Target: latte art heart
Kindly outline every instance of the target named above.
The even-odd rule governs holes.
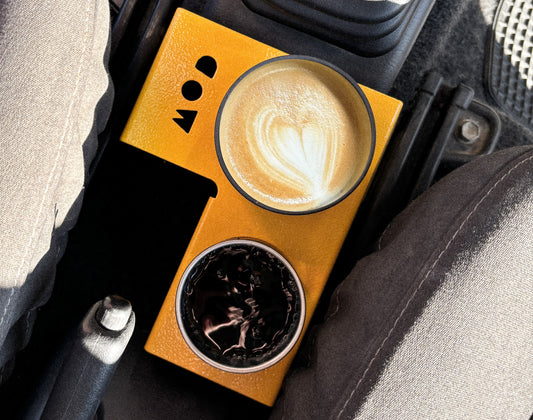
[[[307,212],[327,206],[349,193],[363,172],[370,153],[371,135],[370,122],[364,103],[352,84],[340,74],[322,64],[306,60],[289,59],[270,62],[246,75],[233,89],[226,99],[218,119],[218,147],[221,160],[232,182],[246,195],[254,201],[273,209],[290,212]],[[364,112],[364,118],[359,117],[362,108]]]
[[[250,155],[254,160],[259,170],[279,183],[286,189],[291,189],[296,192],[294,200],[301,204],[305,202],[320,202],[328,199],[335,189],[332,185],[337,145],[336,133],[329,124],[320,124],[313,121],[301,122],[289,121],[279,114],[279,109],[274,106],[265,106],[247,122],[249,132],[253,132],[252,136],[255,140],[248,143],[250,150]],[[283,201],[289,198],[279,199],[275,196],[267,196],[273,201]],[[265,194],[258,190],[257,194]],[[254,188],[253,184],[248,187]]]

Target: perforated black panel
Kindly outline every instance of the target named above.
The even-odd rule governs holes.
[[[533,50],[533,0],[502,0],[500,4],[494,20],[493,31],[489,68],[489,86],[491,94],[500,107],[533,128],[533,64],[532,60]]]

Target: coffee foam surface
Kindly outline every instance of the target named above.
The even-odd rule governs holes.
[[[348,80],[322,64],[298,60],[280,60],[268,64],[247,75],[234,89],[226,100],[219,124],[219,142],[222,155],[228,171],[241,189],[254,199],[270,207],[285,211],[306,211],[315,209],[333,202],[349,191],[358,178],[366,162],[359,154],[365,150],[358,150],[357,137],[362,135],[357,123],[357,112],[361,113],[362,100]]]

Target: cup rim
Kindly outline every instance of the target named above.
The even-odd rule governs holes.
[[[223,371],[234,373],[252,373],[266,369],[274,365],[283,359],[294,347],[301,337],[306,317],[306,302],[305,295],[302,283],[296,271],[285,257],[270,246],[256,240],[244,238],[234,238],[217,243],[207,248],[195,257],[189,264],[180,279],[180,282],[176,293],[175,304],[175,314],[181,335],[190,349],[202,360],[209,365]],[[189,336],[180,315],[182,307],[181,300],[181,296],[189,275],[191,271],[201,259],[214,250],[224,247],[230,245],[246,245],[259,248],[274,255],[289,271],[295,281],[298,292],[301,305],[298,324],[290,340],[282,351],[270,359],[257,365],[245,367],[236,367],[227,365],[216,361],[210,358],[197,348]]]
[[[232,185],[241,195],[254,204],[262,208],[279,214],[290,215],[304,215],[317,213],[328,209],[338,204],[352,194],[361,183],[367,174],[374,156],[376,144],[376,128],[374,114],[366,96],[357,82],[345,71],[333,64],[325,60],[312,56],[293,54],[274,57],[263,61],[246,70],[230,87],[226,93],[218,109],[215,121],[214,137],[216,154],[220,165],[226,177]],[[253,197],[244,190],[232,176],[223,158],[220,143],[220,131],[219,127],[225,105],[232,93],[240,82],[250,74],[259,68],[271,63],[283,60],[298,60],[311,61],[325,66],[336,72],[348,81],[359,95],[366,109],[369,120],[371,133],[370,144],[370,150],[364,167],[359,177],[352,185],[349,190],[335,200],[322,206],[313,209],[305,210],[286,210],[267,205]]]

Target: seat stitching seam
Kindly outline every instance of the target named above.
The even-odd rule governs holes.
[[[498,185],[520,166],[533,159],[533,155],[520,161],[516,164],[503,175],[484,195],[476,204],[457,229],[442,251],[439,254],[436,259],[420,282],[416,289],[411,295],[398,316],[396,318],[391,328],[372,358],[369,362],[361,377],[354,388],[349,395],[336,418],[338,420],[345,410],[348,404],[365,378],[376,359],[396,328],[400,320],[415,297],[442,257],[449,248],[463,228],[480,206]]]
[[[26,263],[29,253],[30,248],[32,248],[42,212],[44,208],[44,204],[49,190],[55,175],[61,154],[65,144],[65,140],[71,120],[76,96],[78,94],[82,70],[86,57],[89,32],[89,12],[92,1],[87,0],[85,27],[85,31],[83,41],[84,45],[78,65],[78,72],[76,77],[76,81],[72,95],[62,136],[56,155],[52,169],[48,178],[46,186],[42,196],[41,202],[30,238],[15,278],[15,285],[12,289],[0,320],[0,326],[2,326],[6,315],[10,306],[14,293],[15,288],[20,286],[19,282],[23,267]]]

